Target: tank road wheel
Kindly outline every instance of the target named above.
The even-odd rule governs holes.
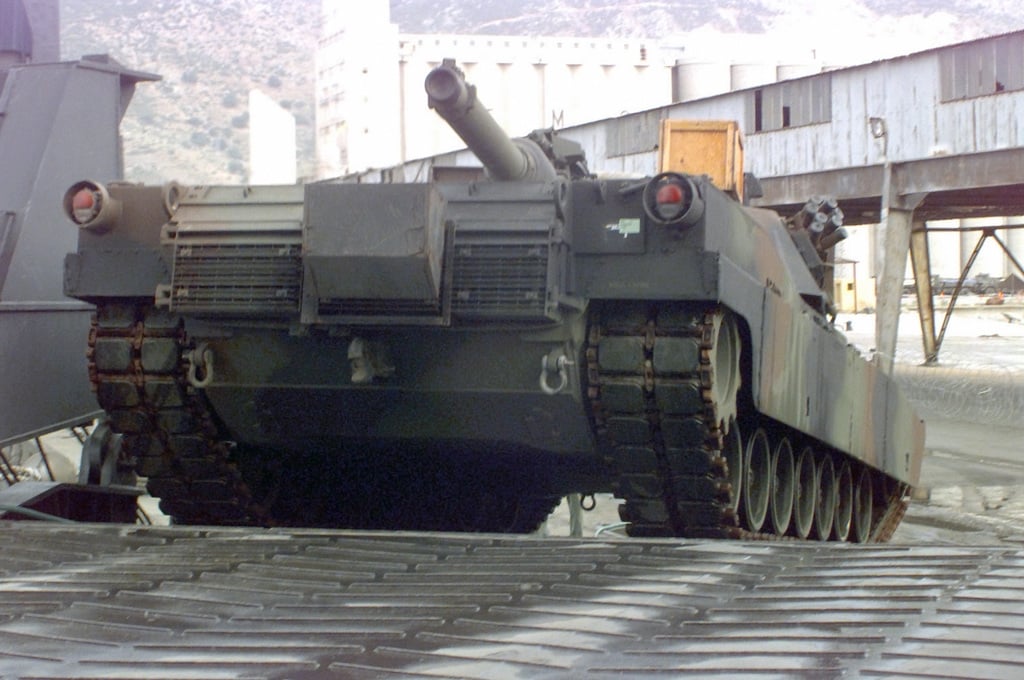
[[[771,495],[769,507],[772,528],[775,534],[781,535],[785,534],[789,527],[793,510],[795,481],[793,452],[788,438],[783,437],[776,446],[772,453],[771,469],[772,473]]]
[[[734,513],[738,512],[742,490],[744,486],[744,463],[745,459],[740,430],[736,422],[732,420],[728,431],[724,436],[722,454],[727,466],[726,476],[730,489],[729,501],[726,507]]]
[[[857,480],[854,486],[852,509],[852,536],[854,541],[860,543],[869,542],[873,507],[873,494],[870,469],[863,467],[857,476]]]
[[[772,456],[766,433],[762,428],[758,428],[748,440],[745,448],[746,468],[741,493],[742,501],[740,506],[743,526],[754,533],[760,531],[765,521],[768,509],[771,489]]]
[[[740,363],[741,341],[734,318],[728,313],[719,312],[714,315],[713,320],[714,343],[702,358],[702,363],[713,371],[713,378],[710,382],[710,397],[717,410],[718,421],[724,425],[734,421],[737,414],[737,396],[740,385]],[[703,381],[707,382],[707,378],[702,376]]]
[[[854,494],[852,474],[849,462],[843,461],[836,482],[836,503],[833,526],[833,534],[836,541],[846,541],[849,535],[851,526]]]
[[[832,534],[837,501],[837,488],[834,465],[831,456],[824,454],[817,457],[817,502],[812,530],[813,534],[817,539],[825,541],[829,540]]]
[[[796,481],[793,513],[792,534],[802,539],[806,539],[810,533],[817,501],[817,476],[813,450],[806,446],[797,457],[796,466]]]

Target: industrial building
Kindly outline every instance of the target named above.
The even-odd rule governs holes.
[[[429,52],[428,63],[447,55],[463,65],[497,118],[514,135],[554,123],[564,135],[583,144],[591,169],[599,173],[651,174],[656,171],[659,122],[665,118],[738,120],[745,138],[746,170],[761,178],[766,194],[760,203],[771,206],[795,205],[813,194],[832,194],[843,200],[850,225],[861,225],[839,249],[840,303],[847,308],[875,307],[874,290],[883,259],[879,224],[884,222],[883,187],[921,172],[920,181],[907,184],[911,196],[930,196],[916,213],[916,221],[928,220],[930,276],[955,280],[970,261],[970,275],[1021,276],[1013,260],[1024,251],[1024,231],[1013,228],[1024,210],[1017,158],[1024,150],[1024,33],[1016,32],[843,68],[800,61],[753,64],[742,55],[733,64],[686,60],[649,44],[647,73],[660,73],[666,98],[695,97],[642,109],[643,100],[631,96],[589,97],[584,112],[574,111],[560,119],[511,115],[501,107],[506,99],[527,100],[538,88],[490,78],[480,63],[479,44],[494,40],[436,36],[429,50],[421,49],[421,35],[405,59]],[[432,135],[418,126],[435,126],[410,74],[401,95],[402,139],[416,138],[421,154],[395,152],[375,158],[424,158],[394,163],[367,161],[347,165],[360,181],[423,181],[425,165],[476,164],[470,153],[440,155],[444,144],[424,144]],[[913,274],[899,257],[896,287]],[[974,253],[984,229],[1005,245],[1011,256],[991,237]],[[628,102],[634,112],[598,110]],[[524,49],[526,65],[544,63]],[[624,91],[590,84],[590,92]],[[598,63],[607,57],[594,51],[589,57]],[[410,69],[410,62],[395,58],[401,69]],[[575,122],[589,112],[595,122]],[[625,60],[621,68],[641,69]]]
[[[470,81],[486,94],[487,106],[499,124],[516,134],[538,128],[561,128],[667,105],[676,101],[715,94],[818,72],[828,67],[808,49],[795,46],[778,60],[766,58],[765,43],[756,36],[745,36],[724,56],[705,36],[683,46],[672,40],[599,38],[590,37],[404,34],[390,21],[388,0],[367,0],[356,14],[337,0],[324,0],[317,64],[317,178],[324,178],[384,167],[461,148],[464,143],[434,116],[424,114],[423,78],[445,58],[455,58]]]

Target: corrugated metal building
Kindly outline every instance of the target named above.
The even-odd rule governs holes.
[[[999,168],[1017,165],[1004,156],[990,159],[989,155],[1024,150],[1024,32],[1016,32],[861,65],[753,87],[562,129],[562,133],[584,145],[591,168],[600,173],[653,174],[656,170],[659,121],[668,118],[737,120],[745,136],[746,169],[764,180],[767,194],[762,203],[776,205],[799,202],[809,196],[796,193],[801,186],[846,198],[869,199],[854,221],[865,224],[881,221],[881,196],[886,173],[907,163],[944,159],[944,163],[928,165],[943,181],[918,185],[922,193],[977,188],[974,178],[986,173],[985,186],[1014,185],[1014,178],[999,179]],[[930,236],[933,274],[955,278],[979,238],[978,230],[959,233],[935,233]],[[958,220],[941,224],[968,227],[999,226],[1019,222],[1012,187],[991,207],[929,212],[930,217],[955,216]],[[424,178],[423,164],[476,164],[471,154],[462,152],[407,163],[392,171],[363,173],[362,182]],[[858,229],[840,254],[862,263],[858,273],[869,285],[876,269],[875,228]],[[1000,277],[1013,272],[1013,265],[993,242],[983,248],[971,271]],[[1024,230],[999,231],[1012,252],[1024,254]],[[481,98],[487,102],[491,94],[480,87]],[[509,129],[515,135],[528,130]]]

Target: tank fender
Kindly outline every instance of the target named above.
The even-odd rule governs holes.
[[[726,257],[719,257],[719,296],[722,303],[736,314],[742,322],[740,332],[745,341],[744,350],[750,358],[750,375],[743,375],[744,389],[748,387],[754,404],[760,411],[760,396],[762,356],[756,349],[763,346],[763,311],[766,288],[751,276],[748,272]]]

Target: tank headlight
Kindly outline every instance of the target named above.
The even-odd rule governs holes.
[[[100,203],[100,198],[97,192],[92,191],[89,188],[83,187],[76,192],[72,198],[72,220],[79,224],[84,224],[93,220],[97,214]]]
[[[85,180],[72,185],[64,195],[63,208],[66,215],[79,227],[93,231],[102,232],[109,230],[119,218],[121,213],[121,203],[110,196],[105,186],[95,182]]]
[[[703,216],[704,204],[696,185],[688,176],[679,173],[667,172],[658,175],[651,179],[644,188],[643,203],[645,214],[656,224],[679,226],[691,226]]]

